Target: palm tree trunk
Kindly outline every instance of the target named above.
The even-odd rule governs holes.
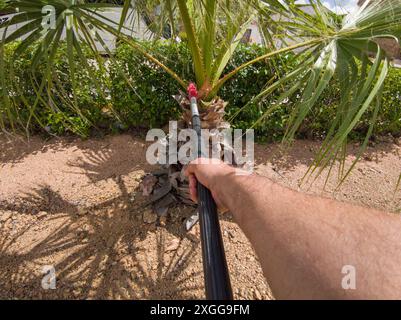
[[[184,174],[184,165],[179,163],[165,165],[162,170],[153,174],[157,179],[152,179],[154,182],[154,188],[150,196],[150,200],[153,204],[154,211],[159,214],[166,214],[169,207],[177,203],[182,203],[188,205],[196,205],[190,198],[188,181]],[[226,144],[222,136],[221,130],[230,128],[229,122],[224,121],[225,109],[227,102],[218,97],[214,97],[210,102],[200,102],[199,109],[202,129],[207,129],[220,136],[216,139],[210,139],[209,144],[211,150],[218,150],[222,159],[224,150],[231,150],[234,164],[236,163],[234,151],[230,145]],[[175,98],[182,109],[182,118],[178,130],[184,129],[192,127],[192,117],[190,109],[190,103],[186,95],[181,91]],[[179,149],[183,142],[179,142],[176,149]],[[167,136],[166,144],[169,145],[168,141],[169,137]],[[150,179],[148,175],[147,179]]]

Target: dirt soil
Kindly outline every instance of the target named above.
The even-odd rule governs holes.
[[[183,230],[183,220],[194,212],[194,207],[178,206],[170,210],[168,221],[155,221],[148,208],[142,208],[143,199],[136,189],[144,173],[156,170],[145,162],[146,143],[132,133],[98,139],[82,140],[75,138],[53,139],[46,141],[38,137],[31,138],[29,144],[20,139],[0,136],[0,277],[0,299],[202,299],[204,295],[199,233],[199,225],[189,232]],[[344,184],[336,191],[337,177],[334,169],[324,191],[325,170],[312,186],[305,184],[301,189],[307,192],[372,207],[398,212],[401,207],[401,191],[395,192],[397,181],[401,170],[400,145],[391,141],[372,146]],[[229,213],[220,218],[235,299],[273,299],[272,295],[262,273],[258,260],[245,236],[233,221]],[[257,172],[294,189],[300,189],[298,185],[319,146],[317,142],[297,141],[289,154],[283,154],[276,145],[256,145]],[[56,289],[44,290],[41,285],[45,266],[54,266],[56,273]],[[350,146],[347,165],[356,157],[355,146]]]

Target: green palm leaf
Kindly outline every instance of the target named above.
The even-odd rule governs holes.
[[[356,12],[344,17],[342,25],[337,24],[342,18],[322,8],[319,0],[314,3],[314,12],[310,14],[303,12],[299,14],[300,8],[292,3],[286,8],[293,12],[293,18],[291,22],[292,30],[297,30],[298,36],[298,42],[308,44],[308,48],[297,55],[299,60],[303,55],[313,59],[304,59],[298,68],[300,75],[294,79],[294,75],[290,73],[260,93],[254,100],[259,100],[271,94],[273,88],[280,84],[286,83],[289,90],[297,94],[301,93],[291,115],[285,141],[290,142],[306,117],[317,103],[324,90],[329,86],[333,78],[339,81],[341,88],[341,101],[337,109],[337,114],[326,137],[322,148],[308,174],[321,174],[325,166],[332,164],[337,157],[343,162],[346,153],[340,151],[345,149],[348,135],[356,126],[364,113],[372,108],[373,116],[366,137],[360,149],[357,159],[346,172],[339,176],[340,182],[344,181],[366,147],[373,130],[377,114],[380,108],[380,93],[389,68],[389,59],[376,40],[383,38],[399,39],[401,34],[401,1],[382,0],[374,2],[368,2]],[[264,119],[279,106],[274,105],[261,117]],[[299,88],[299,78],[304,82],[303,88]],[[279,97],[278,103],[282,102]]]

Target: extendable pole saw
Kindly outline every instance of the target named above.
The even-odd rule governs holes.
[[[224,249],[218,217],[217,206],[209,189],[198,182],[197,186],[199,219],[200,225],[203,264],[206,298],[209,300],[232,300],[233,298]],[[191,83],[188,88],[188,95],[190,99],[192,118],[192,125],[198,136],[198,156],[203,157],[202,150],[201,123],[197,103],[197,90],[195,85]]]

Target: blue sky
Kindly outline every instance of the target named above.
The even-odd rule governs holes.
[[[357,4],[358,0],[322,0],[322,3],[332,10],[339,13],[347,13],[353,11],[357,6]],[[302,3],[308,3],[308,0],[300,0],[297,2]]]

